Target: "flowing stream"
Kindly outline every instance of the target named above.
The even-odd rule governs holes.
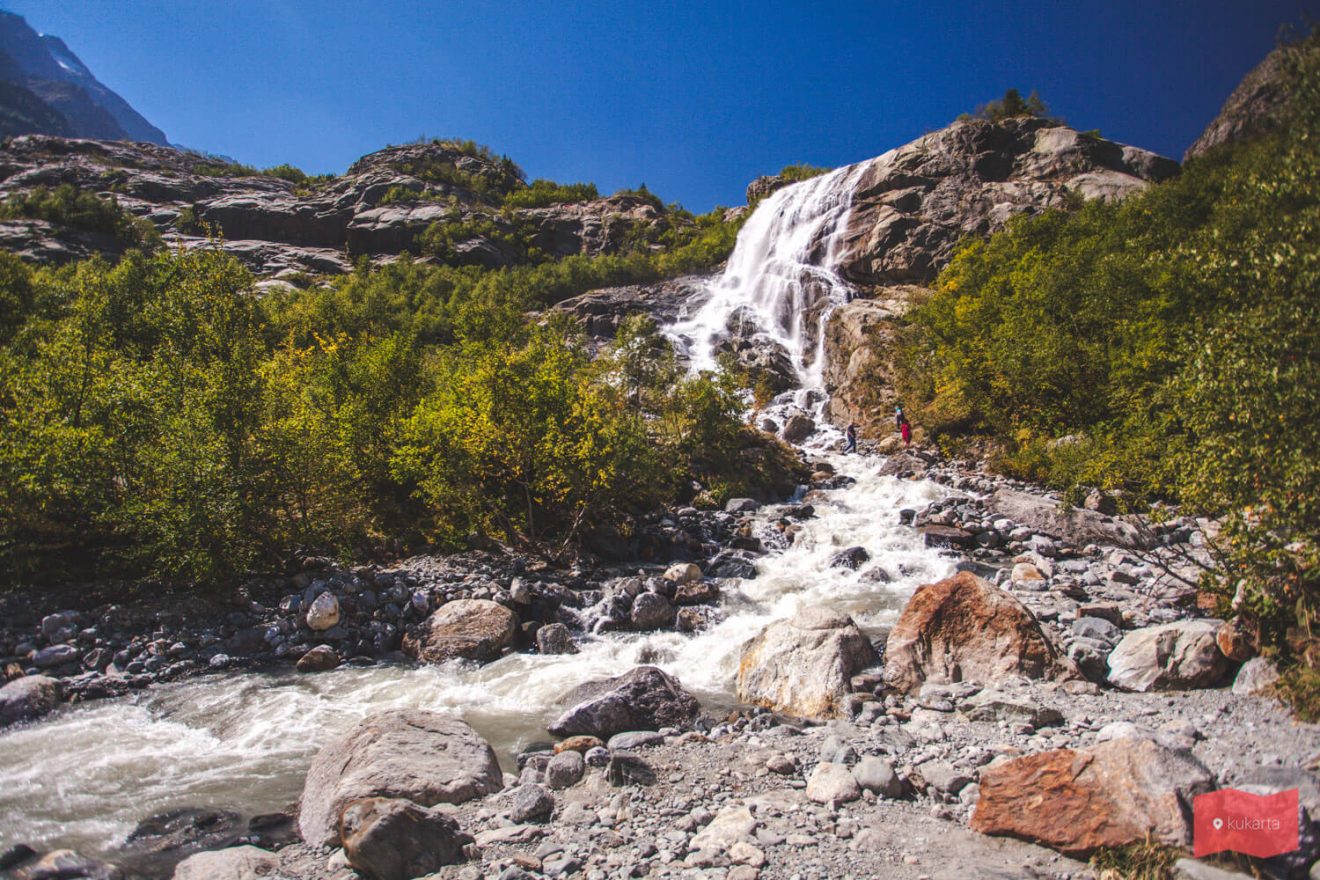
[[[916,585],[946,576],[951,563],[923,546],[916,532],[897,523],[899,508],[918,508],[947,492],[939,484],[880,476],[883,459],[834,454],[839,432],[826,428],[809,440],[812,451],[858,482],[812,500],[816,511],[789,547],[759,559],[757,578],[724,584],[724,620],[702,633],[611,633],[581,637],[578,655],[513,654],[482,667],[456,663],[433,667],[375,666],[301,676],[292,672],[216,675],[152,688],[131,696],[65,708],[45,720],[0,733],[0,851],[20,841],[36,848],[69,847],[88,854],[108,853],[143,818],[172,808],[224,807],[251,814],[284,809],[297,799],[308,763],[317,749],[356,720],[381,708],[412,706],[460,715],[491,741],[507,770],[520,750],[547,737],[545,730],[569,690],[585,680],[613,675],[640,663],[652,663],[677,676],[712,715],[731,705],[740,645],[769,623],[804,606],[826,604],[852,615],[865,630],[891,623]],[[742,231],[726,272],[714,282],[705,307],[670,332],[687,341],[694,366],[709,366],[716,335],[740,306],[750,308],[761,328],[790,351],[803,388],[780,397],[774,407],[819,411],[819,324],[811,327],[806,315],[848,297],[831,263],[861,166],[854,166],[780,190],[759,206]],[[850,546],[864,546],[872,560],[859,571],[829,567],[835,553]],[[865,576],[874,567],[883,568],[889,581]],[[775,507],[760,512],[762,522],[775,517]]]

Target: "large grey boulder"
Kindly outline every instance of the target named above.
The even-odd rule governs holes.
[[[172,880],[261,880],[265,878],[277,878],[281,861],[276,854],[253,846],[245,845],[195,854],[177,864]]]
[[[58,680],[42,675],[34,675],[14,680],[0,688],[0,728],[13,724],[42,717],[60,704],[62,697],[62,689]]]
[[[496,659],[513,643],[518,627],[518,617],[509,609],[495,602],[481,599],[464,599],[447,603],[431,614],[416,632],[405,637],[403,644],[405,653],[425,662],[439,663],[454,659],[463,659],[486,662]]]
[[[502,789],[502,774],[491,746],[465,722],[453,717],[411,708],[372,714],[321,749],[310,765],[299,806],[298,825],[304,841],[313,846],[339,845],[339,815],[350,801],[373,797],[405,798],[425,807],[443,803],[458,804]]]
[[[421,806],[409,800],[398,798],[367,798],[349,802],[340,816],[340,834],[346,858],[352,867],[371,880],[409,880],[431,874],[445,866],[465,860],[464,847],[475,840],[462,830],[454,819],[437,810]]]
[[[844,701],[852,676],[878,661],[871,643],[849,616],[821,607],[809,607],[801,610],[792,618],[772,623],[742,647],[737,678],[737,693],[739,700],[800,717],[838,717],[844,713]]]
[[[1193,689],[1214,686],[1223,678],[1229,664],[1217,646],[1216,636],[1221,622],[1206,620],[1184,620],[1128,632],[1108,656],[1108,682],[1125,690],[1137,691]]]
[[[589,735],[607,739],[618,733],[640,730],[655,730],[669,726],[685,726],[693,720],[699,710],[699,704],[695,697],[684,690],[678,680],[653,666],[640,666],[618,677],[584,683],[570,693],[565,701],[569,706],[548,728],[551,733],[561,736]]]

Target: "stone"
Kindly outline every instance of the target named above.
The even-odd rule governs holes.
[[[1191,843],[1191,806],[1194,796],[1211,791],[1216,783],[1211,773],[1189,754],[1173,751],[1148,738],[1125,737],[1101,743],[1088,750],[1059,749],[989,765],[981,770],[979,797],[969,825],[973,830],[990,835],[1010,836],[1045,845],[1072,857],[1085,857],[1101,847],[1119,847],[1151,838],[1169,846],[1184,847]]]
[[[380,796],[403,797],[425,807],[443,803],[457,804],[501,790],[504,780],[494,753],[488,743],[463,721],[444,714],[402,708],[372,714],[322,748],[310,764],[299,807],[298,826],[303,840],[314,847],[339,845],[338,816],[350,801]]]
[[[116,861],[130,874],[155,874],[169,869],[184,857],[194,852],[220,849],[254,841],[245,839],[248,829],[240,814],[229,810],[197,809],[183,808],[157,814],[141,821],[127,837],[116,856]]]
[[[579,649],[567,627],[561,623],[551,623],[538,628],[536,635],[537,648],[540,653],[550,655],[575,654],[579,653]]]
[[[1272,661],[1262,657],[1255,657],[1243,664],[1233,682],[1232,691],[1235,695],[1262,696],[1270,695],[1279,680],[1279,671]]]
[[[831,568],[847,568],[855,571],[871,558],[870,554],[862,546],[848,548],[837,553],[832,557],[829,564]]]
[[[1240,615],[1236,615],[1222,623],[1216,634],[1216,641],[1221,651],[1227,659],[1240,663],[1248,660],[1255,656],[1259,649],[1259,629]]]
[[[641,757],[625,751],[613,751],[610,756],[606,769],[606,779],[613,786],[640,785],[652,785],[656,780],[656,772]]]
[[[0,728],[24,721],[34,720],[44,716],[59,706],[62,700],[62,686],[57,679],[41,675],[33,675],[16,679],[0,687]]]
[[[308,627],[314,631],[320,632],[330,629],[338,624],[340,620],[340,606],[338,600],[333,593],[323,592],[314,599],[308,609],[305,617]]]
[[[665,596],[652,592],[643,592],[633,599],[629,617],[633,628],[640,631],[664,629],[674,626],[676,609]]]
[[[444,813],[401,798],[375,797],[350,801],[343,810],[339,822],[339,834],[348,864],[371,880],[412,880],[465,860],[464,847],[475,842],[473,838],[462,831],[455,820]]]
[[[666,580],[676,584],[690,583],[700,580],[703,576],[701,568],[694,563],[676,563],[668,568],[662,576]]]
[[[737,676],[737,696],[740,701],[801,717],[844,717],[851,677],[878,661],[874,648],[850,617],[822,607],[809,607],[801,610],[792,618],[771,623],[758,635],[743,645]]]
[[[970,532],[956,527],[940,525],[926,525],[919,530],[922,535],[925,546],[930,548],[967,549],[973,545],[975,536]]]
[[[59,644],[40,649],[33,657],[32,664],[41,669],[48,669],[78,661],[79,657],[77,648],[71,645]]]
[[[627,750],[663,744],[665,740],[664,734],[654,731],[629,731],[612,736],[608,742],[609,750]]]
[[[800,444],[816,432],[816,423],[812,418],[798,412],[787,419],[781,433],[781,437],[790,444]]]
[[[1204,862],[1189,858],[1180,858],[1174,863],[1172,877],[1176,880],[1247,880],[1251,875],[1229,870]]]
[[[869,755],[861,758],[859,762],[850,769],[859,786],[881,797],[892,799],[902,798],[904,791],[904,786],[891,761],[885,758]]]
[[[818,803],[835,804],[851,802],[861,798],[861,788],[849,768],[844,764],[829,762],[819,762],[807,781],[806,794],[809,799]]]
[[[404,652],[423,662],[441,663],[455,658],[487,663],[501,656],[504,650],[512,646],[518,627],[517,617],[510,609],[486,599],[459,599],[445,604],[431,614],[415,633],[408,634],[403,641]]]
[[[1082,616],[1074,619],[1071,628],[1074,634],[1081,637],[1095,639],[1112,645],[1117,643],[1122,637],[1122,631],[1110,621],[1100,618]]]
[[[1223,678],[1228,665],[1215,639],[1220,623],[1207,620],[1183,620],[1128,632],[1108,656],[1108,681],[1115,686],[1129,691],[1172,690],[1194,689],[1213,686]]]
[[[305,653],[296,663],[296,669],[300,672],[318,672],[332,670],[340,664],[339,658],[334,649],[326,645],[320,645],[314,647]]]
[[[755,512],[761,506],[759,502],[751,498],[730,498],[725,505],[725,511],[734,514],[748,513]]]
[[[552,815],[555,807],[554,795],[545,786],[538,784],[526,784],[510,789],[505,796],[505,801],[508,805],[507,814],[510,820],[518,824],[533,822],[548,821]]]
[[[278,879],[280,866],[280,860],[277,854],[249,845],[197,853],[180,862],[175,868],[172,880],[258,880],[262,878]]]
[[[1022,562],[1014,565],[1010,577],[1011,582],[1016,584],[1031,581],[1044,581],[1045,577],[1041,572],[1034,564],[1027,562]]]
[[[697,699],[683,689],[679,681],[653,666],[640,666],[620,676],[585,683],[572,691],[565,700],[569,707],[548,727],[551,733],[561,736],[584,734],[605,738],[628,731],[643,730],[658,730],[665,727],[685,727],[696,717],[699,707]]]
[[[566,751],[573,751],[583,754],[592,749],[606,745],[599,737],[587,735],[575,735],[555,743],[553,750],[556,755]]]
[[[951,797],[955,796],[972,781],[971,777],[945,761],[931,761],[920,765],[917,770],[931,792],[937,794]]]
[[[708,580],[702,580],[678,585],[673,601],[678,605],[688,605],[711,604],[717,601],[720,595],[719,587],[715,582]]]
[[[961,572],[943,581],[919,588],[909,600],[886,643],[885,679],[890,685],[904,691],[915,691],[923,682],[948,683],[970,680],[990,684],[1009,676],[1056,680],[1076,678],[1078,673],[1041,629],[1032,614],[1013,595],[994,587],[969,572]]]
[[[572,750],[559,752],[547,764],[545,772],[546,784],[552,789],[558,790],[568,788],[576,784],[582,777],[585,770],[585,761],[582,753]]]
[[[1000,486],[986,501],[987,507],[998,515],[1005,517],[1034,532],[1054,535],[1070,546],[1081,547],[1091,543],[1116,546],[1145,547],[1149,542],[1149,537],[1137,526],[1121,517],[1112,517],[1080,507],[1067,507],[1048,497]]]
[[[711,849],[719,851],[726,851],[735,844],[741,842],[753,843],[753,837],[759,824],[748,807],[742,804],[730,804],[721,808],[709,824],[693,837],[689,843],[689,848],[693,850]]]
[[[1060,724],[1064,718],[1057,710],[1039,705],[1027,696],[994,689],[986,689],[967,699],[960,709],[969,721],[992,722],[1027,723],[1036,728]]]

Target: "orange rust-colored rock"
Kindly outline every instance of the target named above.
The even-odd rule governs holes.
[[[1191,841],[1191,804],[1194,796],[1214,788],[1213,775],[1190,754],[1175,752],[1148,738],[1122,738],[1103,743],[1089,750],[1062,749],[1019,758],[985,768],[981,773],[979,796],[970,824],[971,829],[989,835],[1009,836],[1045,845],[1068,855],[1084,857],[1101,847],[1117,847],[1144,840],[1148,837],[1173,846],[1185,846]]]
[[[1236,662],[1245,662],[1258,654],[1260,639],[1259,626],[1239,615],[1228,619],[1219,629],[1216,634],[1217,645],[1225,657]]]
[[[591,749],[597,747],[604,747],[605,743],[598,737],[587,735],[575,735],[554,744],[553,751],[557,754],[567,751],[576,751],[584,754]]]
[[[1059,680],[1079,677],[1076,671],[1054,642],[1047,637],[1031,613],[1012,595],[965,571],[950,578],[918,589],[911,598],[887,640],[885,678],[894,687],[911,692],[925,682],[947,683],[968,680],[990,683],[1010,675]]]

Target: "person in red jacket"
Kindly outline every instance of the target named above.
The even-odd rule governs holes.
[[[900,431],[905,446],[910,446],[911,438],[911,424],[904,418],[901,424]]]

